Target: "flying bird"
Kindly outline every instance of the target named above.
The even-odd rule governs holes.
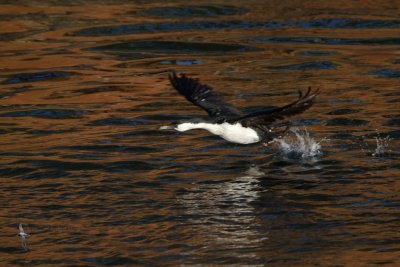
[[[299,95],[297,99],[286,105],[279,107],[272,107],[245,114],[237,108],[225,102],[219,94],[215,92],[211,86],[201,83],[196,79],[190,78],[183,74],[178,75],[174,72],[170,72],[169,77],[171,85],[190,102],[206,111],[210,117],[203,119],[198,118],[180,122],[168,126],[164,126],[159,129],[173,129],[182,132],[194,129],[204,129],[215,135],[217,135],[230,142],[239,144],[268,143],[285,133],[289,128],[290,122],[284,119],[294,115],[301,114],[312,106],[316,97],[319,93],[319,89],[312,91],[310,86],[305,93],[299,90]]]
[[[20,231],[18,235],[20,237],[21,241],[21,245],[24,250],[27,251],[28,249],[26,238],[30,236],[30,235],[25,233],[21,222],[19,225],[19,231]]]

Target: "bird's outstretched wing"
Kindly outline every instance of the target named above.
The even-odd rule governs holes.
[[[22,223],[19,224],[19,229],[20,233],[24,233],[24,229],[23,228]]]
[[[299,89],[299,95],[298,99],[284,106],[280,107],[273,108],[263,111],[251,113],[242,117],[238,118],[230,122],[240,122],[244,126],[258,126],[267,125],[276,121],[295,115],[300,114],[308,109],[313,105],[315,97],[319,94],[319,89],[312,91],[310,86],[304,95]]]
[[[209,115],[211,117],[219,121],[223,121],[243,116],[242,112],[238,109],[224,102],[221,96],[215,92],[213,90],[210,86],[200,83],[197,79],[189,78],[184,74],[180,74],[179,78],[175,72],[171,72],[169,75],[169,79],[173,87],[182,95],[188,100],[192,103],[200,107],[206,111]]]

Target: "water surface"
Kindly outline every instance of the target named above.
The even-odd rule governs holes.
[[[358,3],[308,1],[212,1],[190,5],[183,1],[104,1],[84,0],[75,2],[22,0],[0,2],[0,191],[2,198],[0,213],[0,266],[92,266],[181,265],[320,266],[396,266],[400,264],[399,124],[400,112],[399,26],[398,3],[387,1]],[[203,131],[180,133],[158,130],[173,121],[207,115],[175,93],[168,82],[167,73],[172,70],[184,72],[213,86],[231,103],[250,111],[249,106],[260,107],[285,104],[297,97],[297,90],[321,87],[321,93],[311,110],[293,119],[294,130],[268,146],[231,144]],[[24,251],[17,236],[19,223],[23,223],[28,236],[29,251]]]

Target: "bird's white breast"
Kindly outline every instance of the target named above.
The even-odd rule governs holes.
[[[185,131],[193,129],[203,129],[207,130],[212,133],[221,137],[230,142],[242,144],[249,144],[259,142],[260,138],[256,131],[248,127],[244,127],[239,123],[231,124],[226,122],[221,124],[216,124],[203,122],[197,123],[186,122],[186,123],[179,124],[176,128],[176,130],[181,131]]]

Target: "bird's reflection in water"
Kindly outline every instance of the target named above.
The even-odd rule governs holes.
[[[256,257],[256,250],[253,249],[257,247],[269,236],[260,237],[260,233],[257,230],[257,212],[251,203],[258,200],[261,189],[259,185],[258,178],[264,175],[257,167],[253,166],[248,169],[244,175],[230,180],[217,181],[200,183],[189,191],[179,197],[179,203],[185,211],[185,214],[190,217],[194,238],[203,240],[202,244],[207,244],[206,248],[200,248],[205,252],[212,253],[225,252],[232,249],[231,253],[238,253],[242,250],[246,250],[246,257]]]

